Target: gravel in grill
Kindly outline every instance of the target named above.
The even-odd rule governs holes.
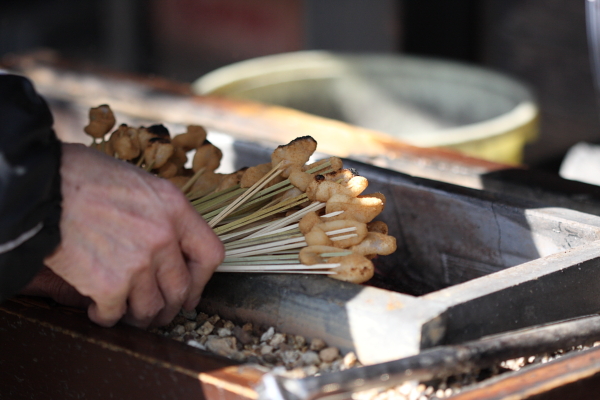
[[[182,311],[168,326],[152,329],[153,332],[187,344],[237,361],[262,365],[273,373],[292,378],[301,378],[331,372],[339,371],[362,366],[354,353],[341,354],[338,348],[328,346],[323,340],[316,338],[309,342],[302,336],[276,332],[272,326],[266,330],[254,327],[250,322],[240,326],[217,315],[210,316],[204,313]],[[507,360],[494,367],[479,371],[432,382],[424,382],[410,381],[394,387],[374,389],[353,394],[351,399],[360,400],[429,400],[444,399],[456,394],[468,387],[484,380],[507,372],[519,370],[525,366],[549,362],[569,352],[587,349],[589,346],[578,346],[571,349],[563,350],[553,353]],[[600,345],[597,341],[594,346]]]
[[[354,353],[341,354],[338,348],[329,346],[322,340],[317,338],[309,342],[302,336],[276,332],[273,327],[261,330],[249,323],[240,326],[217,315],[210,316],[206,314],[194,312],[181,312],[168,326],[152,329],[156,333],[183,342],[191,346],[217,354],[237,361],[258,364],[268,368],[274,373],[293,378],[300,378],[326,372],[334,372],[356,367],[361,365]]]

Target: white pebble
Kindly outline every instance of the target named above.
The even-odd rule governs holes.
[[[273,327],[270,327],[266,332],[262,334],[261,339],[260,337],[261,342],[266,342],[272,339],[275,333],[275,331]]]
[[[174,327],[172,331],[173,332],[178,335],[181,335],[185,333],[185,327],[182,325],[178,325]]]
[[[302,361],[306,366],[316,365],[320,364],[321,361],[318,354],[316,352],[312,351],[308,351],[304,353],[301,355]]]
[[[199,342],[195,340],[188,340],[187,344],[193,347],[200,348],[198,349],[206,350],[206,347],[202,344]]]
[[[275,333],[270,341],[269,340],[269,345],[275,347],[275,348],[279,346],[281,344],[285,342],[285,335],[284,335],[280,333],[276,333],[276,335]]]
[[[219,337],[225,337],[230,336],[232,335],[232,331],[230,329],[226,328],[222,328],[218,329],[217,333]]]

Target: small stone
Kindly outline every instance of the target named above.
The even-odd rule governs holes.
[[[188,311],[184,309],[181,309],[180,313],[185,319],[190,320],[195,320],[197,316],[197,312],[195,309]]]
[[[321,370],[326,372],[330,370],[331,368],[331,363],[323,362],[321,362],[319,366]]]
[[[182,325],[177,325],[173,328],[172,332],[176,334],[177,335],[183,335],[185,332],[185,327]]]
[[[260,347],[260,354],[263,355],[270,354],[274,351],[273,350],[272,346],[268,345],[267,345]]]
[[[286,339],[286,344],[291,347],[295,347],[296,346],[295,337],[292,335],[285,335]]]
[[[197,325],[197,324],[195,320],[193,321],[187,321],[184,325],[184,327],[186,332],[190,332],[196,329]]]
[[[319,351],[325,348],[326,346],[326,344],[322,339],[316,338],[311,341],[311,343],[309,349],[315,351]]]
[[[213,326],[221,319],[220,316],[215,314],[215,315],[212,316],[208,318],[208,320]]]
[[[267,331],[262,334],[260,340],[262,342],[266,342],[270,341],[273,337],[275,333],[275,331],[273,327],[270,327]]]
[[[225,324],[225,321],[221,319],[220,319],[215,322],[214,323],[215,328],[223,328]]]
[[[251,344],[253,338],[249,331],[245,330],[244,329],[237,326],[234,326],[232,333],[236,338],[239,342],[245,345]]]
[[[317,365],[321,363],[321,360],[316,352],[312,351],[308,351],[304,353],[303,353],[301,357],[304,365],[309,366],[313,365]]]
[[[269,342],[269,346],[270,345],[275,348],[280,347],[278,346],[285,342],[286,338],[284,334],[279,333],[275,333],[272,338]]]
[[[415,388],[415,383],[412,381],[407,381],[398,387],[398,391],[401,395],[408,396]]]
[[[219,355],[228,357],[233,355],[233,354],[237,353],[236,342],[235,337],[227,337],[223,338],[219,337],[214,337],[208,339],[205,345],[207,349]]]
[[[230,329],[226,328],[219,328],[217,332],[217,333],[219,337],[223,337],[232,336],[232,332]]]
[[[309,365],[305,367],[304,368],[304,369],[306,376],[312,376],[316,375],[319,371],[319,369],[317,365]]]
[[[192,334],[188,332],[189,333],[185,333],[182,337],[184,342],[187,342],[191,340],[194,340],[195,338]]]
[[[344,369],[348,369],[353,367],[357,364],[358,360],[355,353],[353,352],[348,352],[343,358],[343,367]]]
[[[212,323],[208,321],[207,321],[199,327],[199,328],[195,331],[201,335],[206,336],[210,334],[213,331],[214,327]]]
[[[334,360],[331,364],[331,371],[337,372],[342,370],[343,362],[343,360],[342,359],[338,357],[338,358]]]
[[[231,321],[224,321],[223,328],[229,329],[232,330],[235,326],[235,324]]]
[[[205,313],[201,312],[197,314],[196,321],[199,325],[203,323],[208,320],[209,316]]]
[[[289,345],[290,344],[285,343],[281,343],[278,347],[279,350],[282,351],[288,351],[292,350],[297,351],[294,347]]]
[[[329,347],[322,349],[319,353],[319,355],[320,359],[324,362],[329,363],[333,362],[339,355],[339,349],[338,349],[334,347]]]
[[[237,352],[233,354],[228,358],[235,360],[235,361],[244,362],[247,360],[247,356],[241,352]]]
[[[272,354],[264,354],[262,358],[264,361],[265,362],[269,364],[274,364],[277,362],[277,358]]]
[[[247,323],[243,325],[241,329],[247,332],[251,332],[253,331],[253,327],[252,323]]]
[[[284,363],[287,367],[291,368],[299,367],[301,364],[301,358],[300,354],[296,351],[291,350],[289,351],[285,351],[281,353],[281,358]]]
[[[204,350],[206,350],[206,346],[203,345],[203,344],[196,340],[188,340],[186,343],[191,346],[194,347]]]
[[[306,340],[303,336],[299,335],[294,336],[295,344],[298,347],[296,348],[301,348],[305,346],[306,344]]]

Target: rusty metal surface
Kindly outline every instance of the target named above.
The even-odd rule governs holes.
[[[386,283],[385,290],[346,284],[322,277],[293,277],[218,275],[209,283],[203,305],[212,310],[267,326],[272,325],[283,331],[322,336],[331,344],[356,352],[364,363],[372,364],[416,354],[421,349],[443,344],[458,343],[496,333],[592,313],[600,307],[600,280],[593,278],[600,273],[600,217],[565,209],[546,207],[542,204],[408,176],[362,164],[347,162],[370,180],[369,191],[381,191],[389,198],[381,218],[390,224],[390,233],[398,239],[398,252],[376,261],[379,281]]]
[[[449,398],[455,400],[587,400],[596,398],[597,391],[600,387],[600,348],[597,347],[589,350],[564,356],[550,363],[524,368],[519,371],[502,376],[497,379],[490,380]]]

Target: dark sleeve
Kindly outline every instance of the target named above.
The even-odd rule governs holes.
[[[60,177],[59,172],[61,148],[60,143],[52,129],[53,120],[47,104],[35,91],[31,83],[23,77],[0,73],[0,302],[16,293],[26,285],[43,265],[43,259],[57,247],[60,241],[59,222],[61,211]]]

